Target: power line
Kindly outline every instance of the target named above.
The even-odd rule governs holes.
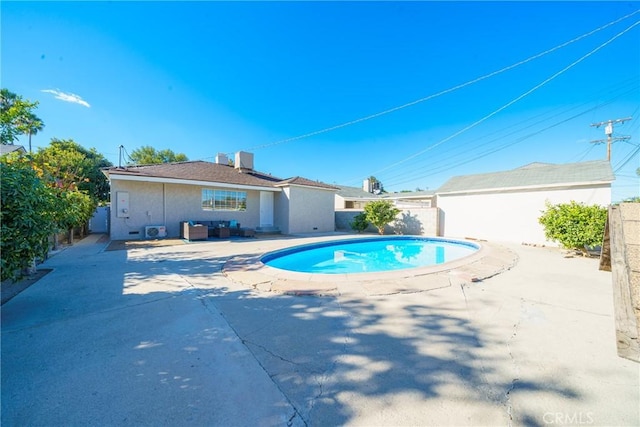
[[[485,143],[471,147],[466,147],[463,143],[452,147],[460,152],[456,154],[447,154],[450,150],[438,151],[439,155],[446,155],[445,159],[438,161],[431,156],[428,160],[429,174],[419,174],[425,170],[417,166],[415,162],[409,163],[415,166],[402,168],[389,179],[388,175],[382,177],[384,182],[388,185],[396,185],[434,175],[474,161],[517,144],[522,141],[596,110],[613,102],[619,97],[636,90],[635,86],[593,106],[585,110],[580,111],[564,120],[556,121],[542,129],[531,133],[512,141],[476,154],[474,151],[511,136],[549,120],[546,116],[552,114],[558,118],[562,115],[569,113],[582,106],[572,106],[556,113],[557,108],[545,113],[526,119],[517,125],[521,125],[534,119],[541,118],[526,126],[514,130],[506,134],[498,134],[497,130],[489,135],[496,134],[495,138]],[[619,82],[615,85],[604,89],[604,93],[611,93],[614,87],[620,86]],[[467,157],[454,163],[452,159],[462,155]],[[435,164],[446,162],[443,166],[434,168]],[[477,142],[485,137],[480,137],[473,140]],[[517,126],[512,125],[503,129]],[[627,85],[625,80],[625,89]]]
[[[635,150],[630,153],[619,165],[616,165],[616,170],[615,168],[614,173],[618,172],[619,171],[632,159],[639,153],[640,153],[640,146],[637,146]]]
[[[578,59],[525,92],[497,109],[485,116],[460,130],[432,145],[406,158],[377,171],[373,172],[374,175],[397,166],[423,154],[452,139],[473,128],[514,104],[532,93],[562,74],[608,45],[621,36],[636,26],[640,24],[640,20],[636,22]]]
[[[411,102],[340,124],[329,127],[297,136],[261,145],[246,149],[245,151],[253,151],[310,137],[325,133],[369,120],[412,106],[457,90],[489,78],[525,64],[569,45],[618,23],[636,14],[640,13],[640,9],[631,13],[566,42],[511,65],[466,82],[419,99]],[[633,26],[638,25],[637,21]]]
[[[619,97],[637,90],[635,86],[627,90],[630,82],[635,83],[635,79],[603,88],[603,92],[613,96],[585,110],[581,110],[567,118],[559,120],[560,117],[584,106],[592,104],[592,102],[561,108],[556,108],[544,113],[536,115],[502,129],[516,128],[505,134],[500,131],[494,131],[487,135],[474,138],[474,144],[471,148],[464,144],[459,144],[452,146],[448,149],[438,151],[437,155],[446,157],[436,161],[433,156],[427,159],[428,165],[421,166],[415,161],[409,163],[410,167],[406,166],[395,173],[385,175],[381,177],[387,186],[392,185],[398,185],[438,174],[472,162],[513,146],[525,140],[584,115],[597,110],[613,102]],[[550,120],[549,114],[558,120],[540,130],[530,133],[511,142],[494,147],[488,147],[489,145],[512,136]],[[496,135],[493,139],[478,145],[477,142],[491,135]],[[360,180],[355,178],[344,183],[356,183]],[[454,161],[455,157],[465,156],[465,158]],[[623,89],[626,91],[615,94],[611,93]],[[443,166],[435,167],[438,163],[445,162]],[[476,152],[483,147],[487,147],[485,151]],[[596,146],[592,146],[586,151],[590,151]],[[428,166],[428,173],[423,173]],[[527,122],[532,122],[524,127]],[[456,150],[454,154],[451,149]]]
[[[605,133],[608,139],[594,140],[590,142],[593,143],[598,144],[606,142],[607,144],[607,160],[611,162],[611,147],[613,142],[618,141],[624,141],[630,139],[630,136],[613,137],[614,125],[619,123],[623,123],[632,119],[631,117],[626,118],[610,120],[591,124],[592,127],[599,127],[606,124]]]
[[[552,124],[544,128],[521,137],[513,141],[491,149],[464,161],[461,161],[453,165],[437,170],[432,170],[428,173],[416,178],[413,178],[405,181],[393,183],[396,185],[431,176],[444,171],[450,169],[464,165],[493,154],[506,148],[513,146],[530,138],[574,119],[589,112],[594,110],[600,106],[597,106],[560,121]]]

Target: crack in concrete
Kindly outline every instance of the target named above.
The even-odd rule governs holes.
[[[269,372],[253,351],[250,346],[247,345],[247,340],[242,339],[238,332],[224,315],[222,311],[212,307],[210,305],[206,298],[199,298],[199,300],[205,309],[207,311],[213,315],[217,314],[223,319],[229,328],[251,355],[256,362],[269,378],[274,385],[293,410],[293,415],[288,419],[287,423],[288,427],[293,425],[293,420],[298,416],[305,427],[309,426],[308,424],[294,403],[280,386],[280,385]],[[202,296],[206,294],[199,289],[194,287],[194,290]],[[296,364],[283,358],[280,358],[284,361],[294,364]],[[262,347],[266,351],[271,354],[271,352]],[[193,287],[193,285],[187,281],[188,284]]]
[[[508,354],[512,362],[516,376],[512,379],[511,384],[507,391],[505,392],[504,403],[508,417],[508,426],[511,427],[513,422],[514,410],[511,398],[511,393],[516,389],[516,383],[520,380],[519,375],[519,368],[515,357],[512,350],[511,343],[514,341],[518,334],[518,330],[521,323],[521,318],[513,325],[513,331],[507,343]],[[520,301],[520,315],[524,307],[525,300],[521,298]]]
[[[294,410],[293,414],[291,415],[287,421],[287,427],[289,427],[293,426],[293,422],[297,415],[298,415],[296,411]],[[304,423],[304,420],[302,420],[305,425],[307,425],[308,424]]]
[[[291,364],[297,366],[302,366],[302,365],[291,360],[285,358],[273,352],[264,346],[260,344],[254,342],[247,339],[242,339],[241,337],[241,341],[246,347],[248,343],[248,345],[252,345],[262,350],[266,353],[280,360]]]
[[[502,404],[502,400],[499,391],[496,390],[487,379],[487,370],[483,360],[485,359],[481,358],[474,358],[472,362],[473,364],[478,366],[480,371],[481,384],[473,385],[477,390],[487,398],[491,403]],[[474,314],[469,306],[469,302],[466,293],[465,288],[471,285],[469,282],[461,279],[456,276],[452,276],[448,279],[450,280],[450,285],[453,286],[457,283],[460,287],[461,292],[464,299],[466,316],[468,321],[472,318],[478,318]],[[479,346],[480,340],[475,330],[473,333],[477,347]]]
[[[510,397],[510,393],[515,389],[515,386],[519,378],[514,378],[512,381],[510,388],[508,389],[505,395],[505,403],[507,411],[507,414],[509,418],[508,423],[509,426],[512,426],[513,420],[513,407],[511,403]]]
[[[481,392],[485,392],[488,399],[497,404],[505,406],[508,419],[508,426],[512,427],[513,423],[514,409],[511,400],[511,394],[516,387],[516,383],[520,380],[519,375],[519,370],[515,358],[511,349],[511,341],[517,337],[518,331],[521,321],[519,320],[513,326],[513,331],[507,343],[508,354],[515,368],[516,376],[512,379],[509,387],[503,395],[500,391],[492,388],[486,378],[486,370],[482,360],[478,361],[482,376],[482,380],[484,384],[477,387]],[[465,288],[469,286],[469,283],[464,281],[459,284],[462,295],[464,299],[467,316],[473,315],[469,306]],[[521,297],[520,302],[522,311],[525,301]]]
[[[317,383],[320,391],[309,401],[309,419],[312,419],[312,413],[315,407],[317,401],[321,399],[324,395],[325,390],[324,386],[330,376],[330,373],[334,372],[335,368],[337,367],[340,356],[346,354],[352,332],[350,327],[345,327],[344,334],[344,338],[340,354],[338,357],[334,358],[332,363],[323,371],[318,375]],[[344,310],[340,301],[342,294],[338,293],[336,301],[340,313],[351,320],[353,320],[353,315],[349,312]],[[347,321],[343,324],[347,325],[354,322]]]

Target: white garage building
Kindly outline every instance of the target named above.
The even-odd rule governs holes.
[[[441,212],[441,234],[451,237],[465,237],[488,240],[521,243],[555,245],[545,240],[543,227],[538,223],[538,219],[546,208],[545,203],[557,204],[574,201],[590,205],[596,204],[606,207],[611,203],[611,183],[615,180],[609,161],[603,160],[559,165],[540,163],[534,163],[509,171],[453,177],[436,191],[436,203]]]

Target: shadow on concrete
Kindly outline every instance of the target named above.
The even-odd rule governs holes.
[[[377,305],[361,300],[292,296],[262,297],[242,292],[229,292],[202,296],[219,310],[240,338],[292,403],[307,425],[344,425],[352,422],[358,403],[390,401],[396,396],[410,394],[419,400],[450,399],[446,391],[452,384],[466,389],[466,398],[481,405],[488,405],[503,411],[505,423],[512,409],[509,402],[509,393],[534,391],[571,399],[579,398],[578,393],[552,382],[524,382],[516,378],[495,382],[488,379],[499,375],[499,367],[509,363],[502,358],[493,360],[481,357],[486,346],[503,346],[507,345],[475,328],[460,312],[418,305],[407,306],[401,320],[407,324],[399,334],[389,313],[381,313]],[[528,420],[524,425],[544,425],[540,414],[515,414],[520,421]],[[428,414],[423,414],[422,423],[430,425]]]
[[[268,295],[230,288],[220,272],[228,256],[211,256],[192,251],[178,252],[170,248],[132,254],[124,251],[91,253],[79,250],[77,257],[60,258],[53,263],[54,271],[2,308],[2,425],[65,424],[167,424],[250,425],[238,419],[228,420],[225,414],[245,414],[253,408],[270,405],[251,386],[253,360],[244,360],[241,349],[245,347],[293,406],[304,425],[343,425],[351,423],[366,402],[392,401],[395,396],[408,393],[421,401],[450,398],[447,391],[452,385],[464,390],[465,400],[499,408],[509,420],[509,392],[533,391],[577,399],[577,392],[549,382],[525,382],[512,378],[496,381],[507,356],[486,357],[486,348],[508,344],[476,328],[459,309],[422,304],[420,295],[397,313],[381,310],[377,300]],[[524,425],[543,425],[538,414],[514,414]],[[240,368],[224,372],[231,359]],[[281,425],[281,420],[263,420],[266,425]]]

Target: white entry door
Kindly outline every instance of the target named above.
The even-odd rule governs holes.
[[[273,192],[260,192],[260,227],[269,227],[273,226],[273,222],[274,202]]]

